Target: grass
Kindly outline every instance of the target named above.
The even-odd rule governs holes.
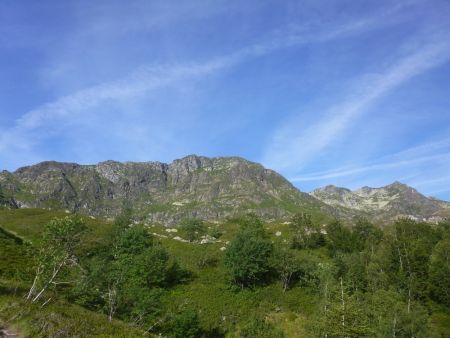
[[[227,241],[231,239],[239,226],[230,222],[220,226],[223,234],[220,238],[221,242],[204,245],[180,242],[169,238],[162,238],[161,241],[172,256],[177,258],[180,263],[194,273],[194,277],[188,284],[176,286],[165,295],[164,301],[169,312],[176,312],[180,305],[193,305],[199,309],[202,327],[207,331],[218,327],[223,331],[232,332],[236,331],[240,323],[244,323],[257,315],[265,317],[275,312],[280,317],[279,313],[295,313],[294,318],[287,316],[277,322],[287,333],[294,330],[305,332],[305,326],[307,316],[315,311],[316,296],[308,288],[297,286],[284,292],[280,284],[276,282],[264,287],[251,290],[238,290],[231,288],[227,280],[226,273],[221,262],[224,254],[220,249]],[[213,258],[218,264],[204,268],[200,268],[197,263],[205,256]],[[270,235],[281,229],[286,233],[288,226],[283,224],[273,224],[267,227]],[[274,242],[281,239],[273,236]],[[162,230],[157,228],[152,229],[156,232]]]
[[[44,224],[54,217],[65,215],[65,213],[57,213],[46,210],[21,209],[19,210],[1,210],[0,215],[1,224],[0,235],[0,324],[20,333],[23,337],[125,337],[143,336],[143,332],[123,322],[116,320],[110,323],[104,315],[90,311],[79,306],[67,302],[60,297],[56,297],[56,302],[51,302],[43,308],[40,304],[31,304],[25,301],[23,297],[29,288],[34,271],[33,263],[34,249],[30,243],[37,243]],[[92,229],[91,238],[99,237],[108,224],[106,223],[96,229],[94,225],[102,223],[91,219],[89,227]]]
[[[239,323],[244,323],[256,314],[267,316],[273,313],[280,317],[279,312],[296,313],[295,324],[287,317],[280,321],[281,327],[291,330],[293,326],[302,327],[304,321],[299,321],[298,318],[305,318],[314,306],[315,298],[306,288],[295,287],[283,294],[281,286],[277,283],[253,290],[236,291],[227,282],[226,274],[221,262],[224,252],[220,250],[234,235],[239,226],[231,222],[227,222],[219,227],[222,234],[218,243],[204,244],[185,243],[169,238],[180,234],[165,232],[166,228],[159,226],[150,227],[148,231],[168,236],[168,238],[157,237],[169,252],[181,265],[193,272],[193,278],[187,283],[172,288],[164,295],[163,300],[168,316],[179,311],[182,305],[194,305],[199,311],[202,326],[206,332],[218,327],[222,331],[234,332],[239,327]],[[67,213],[38,209],[19,209],[17,210],[1,210],[0,215],[0,226],[24,240],[22,244],[9,244],[14,248],[15,254],[10,256],[13,261],[6,262],[7,266],[25,266],[27,242],[37,244],[45,224],[54,217],[65,217]],[[64,322],[70,317],[74,317],[75,322],[87,320],[86,332],[93,335],[103,332],[107,335],[113,333],[112,328],[104,323],[105,317],[99,314],[91,315],[91,312],[80,307],[62,302],[53,304],[39,315],[33,307],[28,314],[21,319],[20,324],[26,327],[21,329],[32,334],[41,334],[38,317],[45,318],[52,323],[50,330],[58,330],[57,322]],[[85,218],[88,228],[85,247],[86,251],[100,242],[110,225],[106,220]],[[281,224],[271,224],[266,228],[275,241],[280,241],[289,237],[289,226]],[[26,306],[11,295],[4,296],[3,303],[14,309],[12,303],[17,302],[17,309]],[[212,264],[202,268],[197,263],[206,256]],[[76,334],[82,334],[71,324],[67,323],[66,327]],[[101,327],[103,331],[97,331],[89,326],[89,321]],[[280,238],[274,235],[278,230],[283,234]],[[5,284],[13,285],[12,280]]]
[[[233,237],[239,227],[232,220],[219,225],[207,224],[212,228],[218,228],[222,234],[218,242],[209,244],[185,243],[173,239],[178,233],[167,232],[165,227],[156,225],[148,227],[149,231],[161,236],[155,236],[169,252],[171,259],[176,259],[181,265],[192,272],[192,278],[186,283],[171,287],[163,295],[162,299],[165,316],[169,318],[185,306],[192,305],[198,309],[202,328],[207,332],[213,332],[215,328],[220,332],[227,332],[227,336],[233,337],[247,321],[258,315],[266,318],[284,331],[287,337],[311,337],[308,326],[317,309],[318,295],[309,287],[296,285],[284,292],[279,282],[274,281],[268,285],[250,290],[237,290],[230,287],[222,261],[224,254],[222,250]],[[21,333],[24,337],[51,336],[105,337],[113,336],[126,337],[142,336],[143,332],[128,324],[117,320],[109,323],[105,316],[67,302],[61,297],[43,307],[26,303],[21,297],[29,287],[33,263],[33,246],[38,244],[45,224],[53,218],[66,216],[66,212],[38,209],[1,209],[0,217],[0,321]],[[429,330],[433,337],[450,337],[450,314],[448,309],[431,304],[431,315],[428,322]],[[108,220],[94,219],[83,216],[89,229],[85,234],[83,250],[87,252],[102,242],[111,224]],[[291,230],[288,224],[272,223],[266,225],[267,233],[276,246],[288,245],[292,236]],[[313,264],[330,260],[325,248],[309,251],[305,250],[295,251],[299,258],[310,257]],[[197,264],[207,257],[209,263],[204,266]]]
[[[106,316],[60,300],[43,307],[39,305],[27,303],[20,297],[8,295],[0,295],[0,322],[9,327],[15,331],[20,333],[22,337],[137,337],[143,335],[143,331],[137,329],[124,322],[116,320],[109,322]]]

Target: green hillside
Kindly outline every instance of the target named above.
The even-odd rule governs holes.
[[[3,326],[18,331],[25,337],[46,336],[52,337],[67,336],[73,337],[162,335],[169,337],[252,337],[321,337],[385,337],[395,332],[397,337],[448,337],[450,317],[449,304],[448,223],[433,225],[402,220],[381,230],[360,219],[351,228],[332,221],[325,227],[302,214],[288,222],[264,224],[254,216],[242,216],[219,224],[187,220],[172,228],[134,224],[130,227],[128,216],[124,214],[113,222],[39,209],[1,209],[0,214],[0,293],[0,319]],[[80,225],[80,237],[57,248],[71,250],[78,264],[67,264],[58,277],[58,284],[49,286],[35,302],[26,299],[42,257],[49,257],[56,244],[56,232],[68,225]],[[107,297],[109,281],[116,281],[117,306],[110,322]]]

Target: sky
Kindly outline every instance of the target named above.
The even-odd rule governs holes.
[[[329,184],[355,189],[362,186],[378,187],[397,181],[408,184],[429,196],[450,200],[450,2],[446,0],[364,0],[243,1],[207,0],[66,1],[1,0],[0,5],[0,169],[12,170],[45,160],[52,160],[90,164],[106,160],[170,162],[190,154],[209,156],[240,156],[279,172],[304,192]]]

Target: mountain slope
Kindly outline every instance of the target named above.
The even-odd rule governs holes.
[[[450,203],[427,197],[421,194],[413,188],[399,182],[395,182],[384,187],[376,188],[365,187],[352,191],[348,189],[331,185],[314,190],[310,194],[325,203],[339,210],[347,215],[349,211],[375,219],[388,221],[400,217],[409,217],[420,220],[438,220],[450,216]]]
[[[168,164],[157,162],[124,162],[107,161],[92,165],[81,165],[73,163],[44,162],[31,166],[21,168],[12,173],[4,170],[0,175],[0,184],[3,188],[4,194],[14,201],[19,207],[60,208],[92,215],[105,216],[115,216],[126,206],[132,207],[137,217],[151,222],[174,223],[186,217],[197,217],[210,220],[218,220],[241,213],[254,212],[267,220],[285,218],[297,211],[306,211],[320,218],[331,214],[333,209],[306,193],[301,192],[279,174],[260,165],[237,157],[224,157],[210,158],[191,155]]]

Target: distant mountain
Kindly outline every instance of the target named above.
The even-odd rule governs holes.
[[[397,182],[381,188],[364,187],[355,191],[330,185],[313,191],[309,194],[300,191],[279,174],[256,163],[237,157],[219,157],[213,158],[191,155],[167,164],[159,162],[125,162],[107,161],[92,165],[82,165],[74,163],[46,162],[21,168],[13,172],[4,171],[0,173],[0,205],[24,208],[31,207],[61,209],[95,216],[114,217],[126,207],[131,207],[136,218],[147,222],[167,224],[174,224],[185,218],[194,217],[212,221],[221,220],[240,214],[254,212],[267,221],[289,219],[294,212],[307,212],[320,221],[336,217],[348,219],[360,214],[376,221],[390,221],[398,217],[406,216],[421,220],[437,220],[450,216],[450,203],[427,197],[408,186]]]
[[[171,224],[188,217],[196,217],[209,220],[219,220],[242,213],[253,212],[267,220],[288,218],[295,212],[302,211],[311,213],[318,219],[328,218],[333,212],[332,208],[306,193],[301,192],[279,174],[260,165],[237,157],[223,157],[211,158],[191,155],[168,164],[157,162],[124,162],[107,161],[92,165],[81,165],[73,163],[45,162],[21,168],[13,172],[4,171],[0,173],[0,184],[6,198],[19,207],[57,208],[97,216],[112,217],[120,213],[125,206],[131,207],[137,217],[145,221]]]
[[[450,203],[432,198],[426,197],[413,188],[399,182],[395,182],[384,187],[376,188],[365,187],[352,191],[348,189],[331,185],[314,190],[310,195],[335,208],[338,214],[347,215],[352,212],[357,215],[363,215],[375,220],[388,221],[401,217],[410,217],[419,220],[436,221],[450,216]]]

